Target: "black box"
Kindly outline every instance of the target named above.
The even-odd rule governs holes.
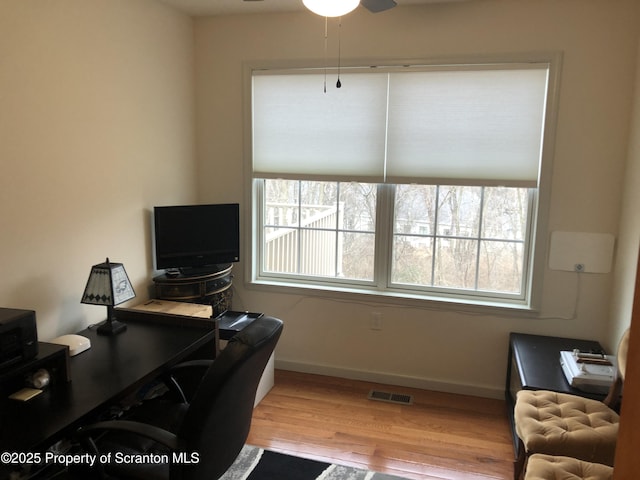
[[[261,312],[226,311],[217,316],[219,332],[221,340],[229,340],[239,332],[255,320],[263,316]]]
[[[0,308],[0,371],[1,371],[13,365],[21,363],[36,357],[38,353],[38,343],[35,311],[6,308]]]

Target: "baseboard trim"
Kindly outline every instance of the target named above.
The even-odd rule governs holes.
[[[390,385],[451,393],[497,399],[504,399],[504,390],[477,385],[458,384],[433,380],[425,378],[352,369],[319,364],[313,364],[280,359],[275,359],[275,368],[284,370],[358,380]]]

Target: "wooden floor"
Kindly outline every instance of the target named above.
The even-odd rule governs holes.
[[[504,401],[380,385],[363,382],[277,370],[274,387],[255,409],[252,427],[247,443],[279,452],[393,474],[412,479],[486,480],[491,479],[512,480],[513,449]],[[394,393],[413,395],[413,405],[400,405],[366,399],[372,388]]]

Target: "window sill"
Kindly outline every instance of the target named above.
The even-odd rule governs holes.
[[[490,315],[522,318],[534,316],[538,311],[528,305],[512,302],[449,296],[432,296],[393,291],[381,291],[359,287],[344,287],[333,285],[327,286],[312,284],[260,279],[244,283],[247,288],[275,293],[292,294],[322,298],[329,300],[353,303],[394,305],[398,307],[456,312],[471,315]]]

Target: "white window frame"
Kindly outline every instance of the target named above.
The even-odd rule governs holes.
[[[425,295],[426,290],[430,296],[438,296],[443,298],[480,302],[487,301],[497,303],[522,304],[526,301],[532,275],[522,275],[520,293],[514,294],[481,290],[468,290],[435,286],[424,287],[419,285],[415,286],[392,282],[390,272],[386,272],[386,289],[400,293],[413,293],[417,295]],[[528,272],[532,257],[532,219],[526,223],[526,230],[523,241],[523,266]],[[537,198],[537,189],[529,187],[527,197],[527,219],[531,219],[534,211]],[[389,249],[384,260],[386,265],[379,267],[388,270],[392,263],[392,250],[393,242],[391,238],[385,247]],[[394,219],[392,215],[385,218],[385,232],[393,236],[393,225]],[[480,242],[484,239],[479,228],[477,236],[463,237],[466,239]],[[449,237],[434,232],[424,237],[431,237],[435,239]],[[480,255],[477,255],[475,262],[476,277],[479,270]],[[397,185],[388,185],[390,192],[389,199],[393,198],[393,194]],[[518,240],[513,243],[520,243]],[[505,239],[503,241],[513,241]],[[480,213],[483,214],[484,208]]]
[[[291,289],[301,289],[300,294],[328,296],[346,295],[357,301],[357,295],[367,295],[367,301],[378,299],[383,302],[422,305],[426,302],[445,302],[454,304],[456,309],[466,306],[495,307],[529,311],[539,309],[546,252],[550,191],[560,74],[562,57],[560,53],[549,52],[475,58],[455,58],[412,61],[405,60],[374,62],[379,65],[416,65],[518,63],[548,63],[549,75],[541,160],[537,188],[529,190],[529,220],[525,253],[525,262],[527,273],[523,280],[524,285],[521,294],[516,296],[474,291],[470,294],[454,289],[431,289],[399,287],[390,283],[392,220],[393,205],[389,202],[393,194],[383,192],[394,189],[392,185],[384,184],[378,189],[384,193],[378,197],[376,228],[376,276],[373,282],[367,282],[339,279],[280,275],[262,271],[260,259],[260,249],[263,242],[261,181],[252,178],[252,75],[255,70],[294,68],[317,68],[321,66],[310,62],[304,64],[285,62],[248,63],[244,65],[244,83],[245,105],[244,109],[245,139],[245,197],[251,208],[246,217],[246,232],[253,232],[249,241],[245,242],[245,284],[250,287],[291,293]],[[353,61],[352,66],[371,66],[371,61],[361,62]]]

